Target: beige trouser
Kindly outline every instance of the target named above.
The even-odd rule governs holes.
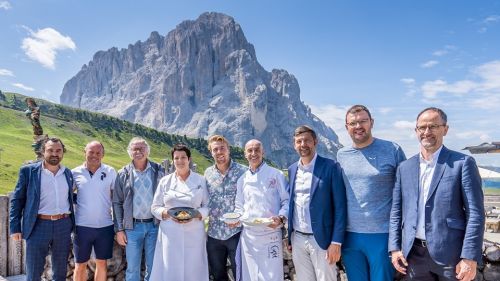
[[[326,250],[321,249],[312,235],[304,235],[293,231],[292,236],[292,257],[296,272],[298,281],[337,281],[337,272],[335,264],[329,264],[326,259]]]

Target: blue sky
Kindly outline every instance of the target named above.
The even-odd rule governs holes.
[[[450,129],[444,143],[452,149],[460,150],[465,146],[500,140],[499,118],[500,100],[500,1],[430,1],[313,1],[273,0],[231,1],[227,0],[209,1],[76,1],[70,0],[22,1],[0,0],[0,89],[48,99],[57,102],[65,82],[78,72],[82,66],[90,61],[95,52],[113,47],[125,48],[139,40],[144,41],[153,30],[165,35],[183,20],[196,19],[202,12],[213,11],[229,14],[241,25],[248,41],[254,44],[259,62],[269,71],[275,68],[286,69],[299,80],[302,100],[322,119],[336,131],[344,145],[351,143],[343,125],[346,108],[353,104],[363,104],[369,107],[375,120],[374,136],[401,143],[408,157],[418,151],[418,144],[413,130],[416,116],[421,109],[430,106],[442,107],[448,114]],[[474,156],[480,164],[492,164],[500,166],[500,154]]]

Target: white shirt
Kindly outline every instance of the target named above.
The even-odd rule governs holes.
[[[69,195],[69,187],[64,173],[65,167],[61,164],[55,176],[51,171],[50,171],[44,167],[44,163],[42,163],[41,182],[40,202],[38,212],[38,214],[48,215],[69,214],[70,212],[70,206],[68,197]]]
[[[235,200],[235,212],[242,214],[241,220],[260,218],[268,218],[281,215],[287,217],[288,213],[288,208],[289,196],[286,190],[286,181],[284,176],[281,171],[271,167],[264,163],[259,167],[255,173],[249,169],[238,179],[237,186],[237,192]],[[280,229],[256,226],[255,227],[243,226],[259,233],[274,232]]]
[[[315,164],[317,157],[316,153],[313,158],[309,164],[304,165],[299,160],[297,172],[295,179],[295,196],[294,201],[293,224],[295,230],[305,233],[313,233],[312,228],[310,212],[310,208],[309,208],[311,196],[311,190],[313,174]]]
[[[425,160],[421,153],[419,158],[420,160],[419,190],[418,209],[417,228],[416,237],[422,240],[426,240],[425,231],[425,205],[428,198],[429,192],[430,187],[434,173],[438,158],[442,148],[442,145],[437,151],[433,153],[430,160]]]
[[[103,164],[97,169],[93,176],[90,176],[89,171],[84,164],[73,169],[72,171],[75,185],[74,188],[77,192],[77,199],[75,213],[76,224],[80,226],[99,228],[109,226],[113,224],[112,215],[112,205],[111,196],[115,181],[117,175],[115,169],[107,165]]]

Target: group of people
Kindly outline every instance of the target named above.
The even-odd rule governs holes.
[[[281,171],[265,163],[263,143],[256,139],[249,140],[243,148],[248,167],[231,160],[229,142],[221,135],[210,136],[207,145],[215,163],[201,175],[190,170],[191,152],[185,144],[175,144],[170,153],[176,170],[168,175],[160,165],[148,159],[150,148],[144,139],[135,137],[129,142],[128,153],[132,161],[117,172],[111,167],[102,163],[105,148],[101,142],[93,141],[84,146],[85,162],[71,171],[61,164],[65,148],[60,138],[49,138],[42,144],[43,161],[22,167],[11,201],[10,230],[14,240],[26,239],[26,271],[28,280],[40,280],[49,248],[52,255],[53,280],[66,280],[68,256],[72,242],[75,260],[74,280],[87,280],[87,263],[94,250],[96,265],[95,280],[106,280],[106,260],[112,257],[114,239],[125,248],[127,264],[125,280],[210,280],[228,280],[228,273],[243,281],[283,281],[283,226],[287,225],[287,247],[291,251],[298,281],[337,280],[336,264],[341,258],[349,281],[368,280],[393,280],[395,269],[405,275],[408,280],[473,280],[480,262],[484,227],[484,207],[480,176],[474,158],[446,148],[442,142],[448,131],[447,116],[441,109],[433,107],[425,109],[417,115],[415,132],[420,144],[420,153],[407,160],[400,146],[393,142],[373,137],[374,120],[366,106],[354,105],[346,111],[345,126],[353,143],[340,149],[336,161],[317,155],[318,136],[310,126],[298,126],[293,135],[293,143],[299,159],[288,168],[288,181]],[[174,207],[190,211],[188,219],[181,219],[170,212]],[[141,276],[141,264],[144,252],[145,276]]]

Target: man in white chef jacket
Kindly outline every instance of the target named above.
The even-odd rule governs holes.
[[[281,228],[286,219],[288,208],[289,196],[286,190],[286,181],[282,172],[267,165],[263,160],[264,151],[261,141],[253,139],[247,142],[245,146],[245,156],[249,164],[249,168],[239,179],[237,183],[237,193],[235,203],[235,212],[241,214],[241,221],[244,225],[240,240],[241,260],[240,272],[242,281],[283,281],[283,262],[282,235]]]

